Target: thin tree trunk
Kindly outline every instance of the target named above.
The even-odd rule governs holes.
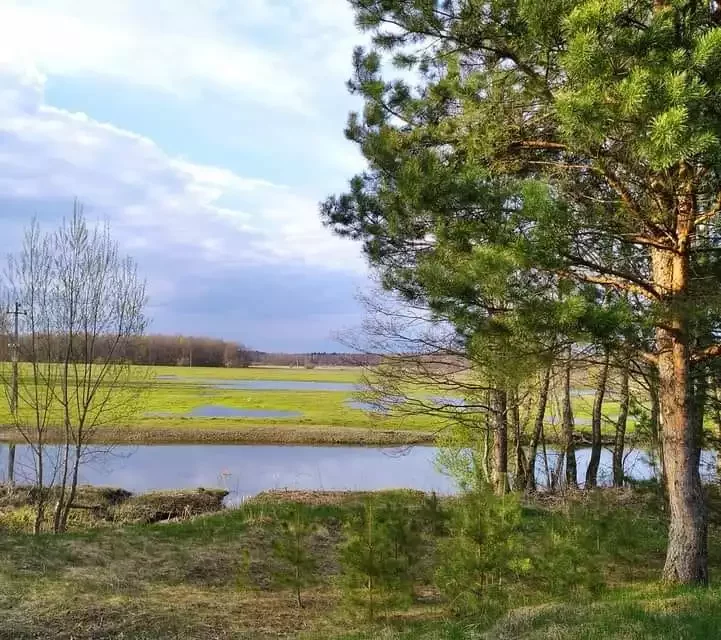
[[[482,469],[484,477],[486,483],[491,484],[492,482],[491,466],[490,461],[491,437],[491,420],[487,411],[483,415],[483,424],[484,432],[482,464]],[[490,393],[486,394],[485,402],[486,406],[490,406]]]
[[[659,394],[659,389],[658,370],[654,369],[649,380],[650,416],[650,427],[652,448],[654,452],[658,457],[659,476],[658,480],[665,493],[666,489],[666,477],[663,450],[661,418]]]
[[[10,488],[13,488],[15,484],[15,468],[16,446],[15,444],[9,444],[8,449],[8,472],[7,476],[8,480],[8,484]]]
[[[716,447],[716,467],[717,475],[721,476],[721,455],[719,452],[719,447],[721,447],[721,400],[719,397],[719,378],[718,374],[714,374],[712,379],[713,389],[713,411],[712,415],[717,431],[716,437],[718,440]]]
[[[66,436],[63,454],[62,471],[61,482],[53,515],[53,530],[56,534],[60,531],[60,527],[66,489],[68,476],[69,442]]]
[[[63,462],[63,470],[60,490],[55,508],[53,522],[53,530],[56,534],[61,531],[62,522],[65,502],[65,495],[68,477],[68,467],[71,438],[71,430],[70,407],[69,386],[70,382],[69,371],[71,357],[73,344],[73,328],[74,324],[72,312],[70,318],[70,330],[66,338],[63,363],[61,385],[65,435]]]
[[[620,405],[619,414],[615,430],[613,456],[613,485],[616,487],[622,487],[624,483],[624,471],[623,466],[625,443],[625,437],[630,400],[629,383],[629,363],[625,362],[621,372],[620,395]]]
[[[541,444],[544,467],[544,471],[546,476],[546,483],[549,490],[553,490],[553,482],[552,475],[550,470],[547,451],[546,444],[545,434],[545,430],[542,426],[541,437]]]
[[[41,531],[44,519],[45,504],[46,500],[43,476],[44,467],[43,454],[43,446],[41,441],[38,446],[36,471],[37,475],[36,486],[38,492],[37,499],[36,510],[33,529],[34,534],[38,535]]]
[[[603,403],[606,391],[609,366],[609,354],[607,350],[604,356],[604,360],[600,370],[594,400],[592,415],[592,445],[590,458],[586,472],[585,488],[595,488],[598,484],[598,473],[600,462],[602,443],[602,436],[601,432]]]
[[[81,452],[82,448],[80,444],[75,444],[75,456],[73,462],[72,476],[70,490],[67,500],[65,502],[60,524],[60,531],[62,532],[66,531],[69,514],[75,499],[77,491],[80,461]]]
[[[564,461],[565,463],[565,455],[563,452],[559,452],[558,456],[557,456],[555,468],[553,469],[552,474],[551,489],[555,491],[556,490],[563,487],[561,476],[565,468]]]
[[[566,361],[564,365],[563,388],[563,401],[562,418],[564,438],[565,467],[566,485],[570,488],[577,488],[577,469],[574,439],[574,420],[571,402],[571,362],[572,356],[570,345],[567,350]]]
[[[708,389],[708,385],[707,372],[705,366],[701,365],[692,368],[692,373],[693,381],[692,385],[693,391],[693,412],[692,416],[696,433],[696,449],[697,465],[700,466],[700,462],[701,452],[704,440],[704,423],[706,412],[706,400]]]
[[[530,445],[527,468],[526,487],[528,491],[535,491],[536,487],[535,471],[538,446],[543,434],[545,415],[549,391],[551,372],[551,367],[547,367],[541,380],[541,385],[539,390],[537,410],[534,422],[534,429]]]
[[[501,495],[506,493],[508,489],[507,464],[508,457],[507,434],[507,394],[505,390],[499,389],[493,389],[491,392],[491,401],[493,425],[494,446],[493,467],[494,487],[496,492]]]
[[[509,413],[511,430],[514,434],[515,458],[515,480],[514,489],[520,489],[526,486],[528,469],[527,461],[523,447],[523,441],[522,428],[520,416],[518,389],[516,387],[510,395],[510,409]]]

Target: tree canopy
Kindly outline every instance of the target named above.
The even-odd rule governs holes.
[[[351,114],[346,135],[361,147],[369,168],[351,180],[349,192],[326,200],[321,215],[337,233],[362,240],[370,263],[380,271],[385,285],[450,317],[460,332],[477,335],[499,330],[515,336],[581,331],[597,340],[622,340],[644,351],[644,357],[658,367],[665,442],[670,469],[671,535],[665,577],[673,581],[706,581],[706,528],[698,472],[698,439],[690,422],[691,369],[721,352],[717,339],[720,298],[718,220],[721,203],[721,11],[717,2],[681,0],[351,0],[359,28],[372,34],[372,48],[356,50],[350,90],[365,99],[363,113]]]

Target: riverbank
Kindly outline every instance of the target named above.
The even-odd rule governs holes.
[[[520,574],[506,586],[500,584],[477,597],[494,597],[493,603],[508,590],[506,609],[460,617],[436,586],[435,567],[450,533],[428,534],[428,497],[418,492],[272,492],[259,495],[236,509],[159,524],[114,525],[59,535],[34,536],[5,533],[0,568],[0,638],[18,640],[46,637],[86,640],[102,637],[132,640],[255,638],[433,639],[570,638],[715,638],[721,621],[721,592],[718,587],[699,591],[664,589],[657,582],[663,562],[666,522],[657,496],[652,491],[610,490],[525,501],[515,531]],[[343,551],[349,524],[362,513],[370,498],[379,509],[384,504],[405,508],[424,533],[413,579],[413,598],[406,606],[388,605],[371,621],[350,613],[345,604]],[[305,548],[315,562],[311,577],[303,589],[303,606],[298,608],[294,591],[282,578],[284,566],[274,550],[287,529],[299,516],[313,525]],[[721,568],[719,531],[713,520],[710,535],[712,576]],[[555,550],[552,533],[572,533],[574,545]],[[442,508],[451,508],[449,499],[441,501]]]
[[[123,488],[102,486],[80,485],[77,490],[68,521],[68,528],[72,531],[87,531],[95,528],[131,524],[150,524],[218,512],[224,510],[224,500],[229,492],[223,489],[204,488],[145,492],[135,494]],[[36,487],[0,485],[0,532],[32,534],[39,494]],[[43,491],[43,501],[46,505],[46,515],[51,511],[58,495],[58,487],[52,487]],[[51,516],[47,515],[42,531],[51,530]]]
[[[264,425],[247,424],[225,419],[211,419],[200,425],[191,420],[159,426],[130,425],[98,427],[88,439],[88,444],[130,445],[177,444],[318,445],[371,446],[384,446],[437,445],[444,428],[433,431],[363,427]],[[26,442],[11,425],[0,425],[0,443],[22,444]],[[60,444],[64,442],[64,434],[60,428],[48,427],[44,437],[46,444]],[[577,446],[591,446],[590,433],[577,429],[574,438]],[[560,434],[549,433],[545,443],[550,446],[562,446],[564,442]],[[644,440],[633,438],[633,446],[644,447],[651,445]],[[603,446],[613,446],[613,439],[605,434],[602,439]],[[530,440],[530,435],[526,433],[524,445]]]
[[[247,425],[220,419],[208,421],[209,425],[199,425],[192,421],[184,423],[170,423],[164,426],[136,426],[98,427],[89,439],[89,444],[256,444],[390,446],[431,445],[435,443],[436,433],[421,431],[376,429],[353,427],[332,427],[269,425]],[[0,442],[21,444],[25,442],[12,427],[3,425],[0,429]],[[63,443],[63,430],[49,427],[44,437],[47,444]]]

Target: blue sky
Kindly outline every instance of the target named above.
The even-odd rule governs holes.
[[[364,41],[344,0],[125,0],[116,3],[91,0],[2,0],[0,14],[0,253],[14,251],[25,225],[35,214],[47,229],[71,211],[73,197],[80,197],[90,218],[109,222],[122,248],[136,258],[148,281],[153,331],[227,337],[267,350],[319,350],[340,348],[332,336],[360,323],[361,311],[354,294],[366,286],[367,272],[357,244],[335,237],[319,223],[317,205],[326,195],[343,190],[349,177],[364,167],[361,156],[342,133],[349,110],[359,107],[345,89],[353,46]]]

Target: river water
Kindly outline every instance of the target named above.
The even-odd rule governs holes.
[[[455,481],[437,467],[437,448],[420,446],[402,449],[342,446],[204,445],[160,445],[122,446],[93,450],[81,467],[80,483],[123,487],[134,492],[154,490],[205,487],[221,487],[230,491],[229,502],[236,502],[268,489],[374,490],[392,488],[409,488],[446,494],[456,491]],[[655,471],[651,457],[644,450],[634,449],[628,452],[625,461],[625,472],[629,477],[640,480],[653,478]],[[18,446],[16,468],[17,482],[32,481],[30,452],[26,446]],[[716,478],[716,457],[714,452],[704,451],[702,458],[702,475],[708,481]],[[601,484],[611,484],[611,452],[603,449],[600,476]],[[578,483],[583,483],[591,449],[577,449]],[[7,464],[7,446],[3,444],[0,448],[0,476],[4,475]],[[537,479],[542,486],[546,481],[543,462],[540,458],[537,463]],[[557,458],[557,452],[549,452],[549,464],[553,467]],[[57,450],[49,447],[51,455]]]

